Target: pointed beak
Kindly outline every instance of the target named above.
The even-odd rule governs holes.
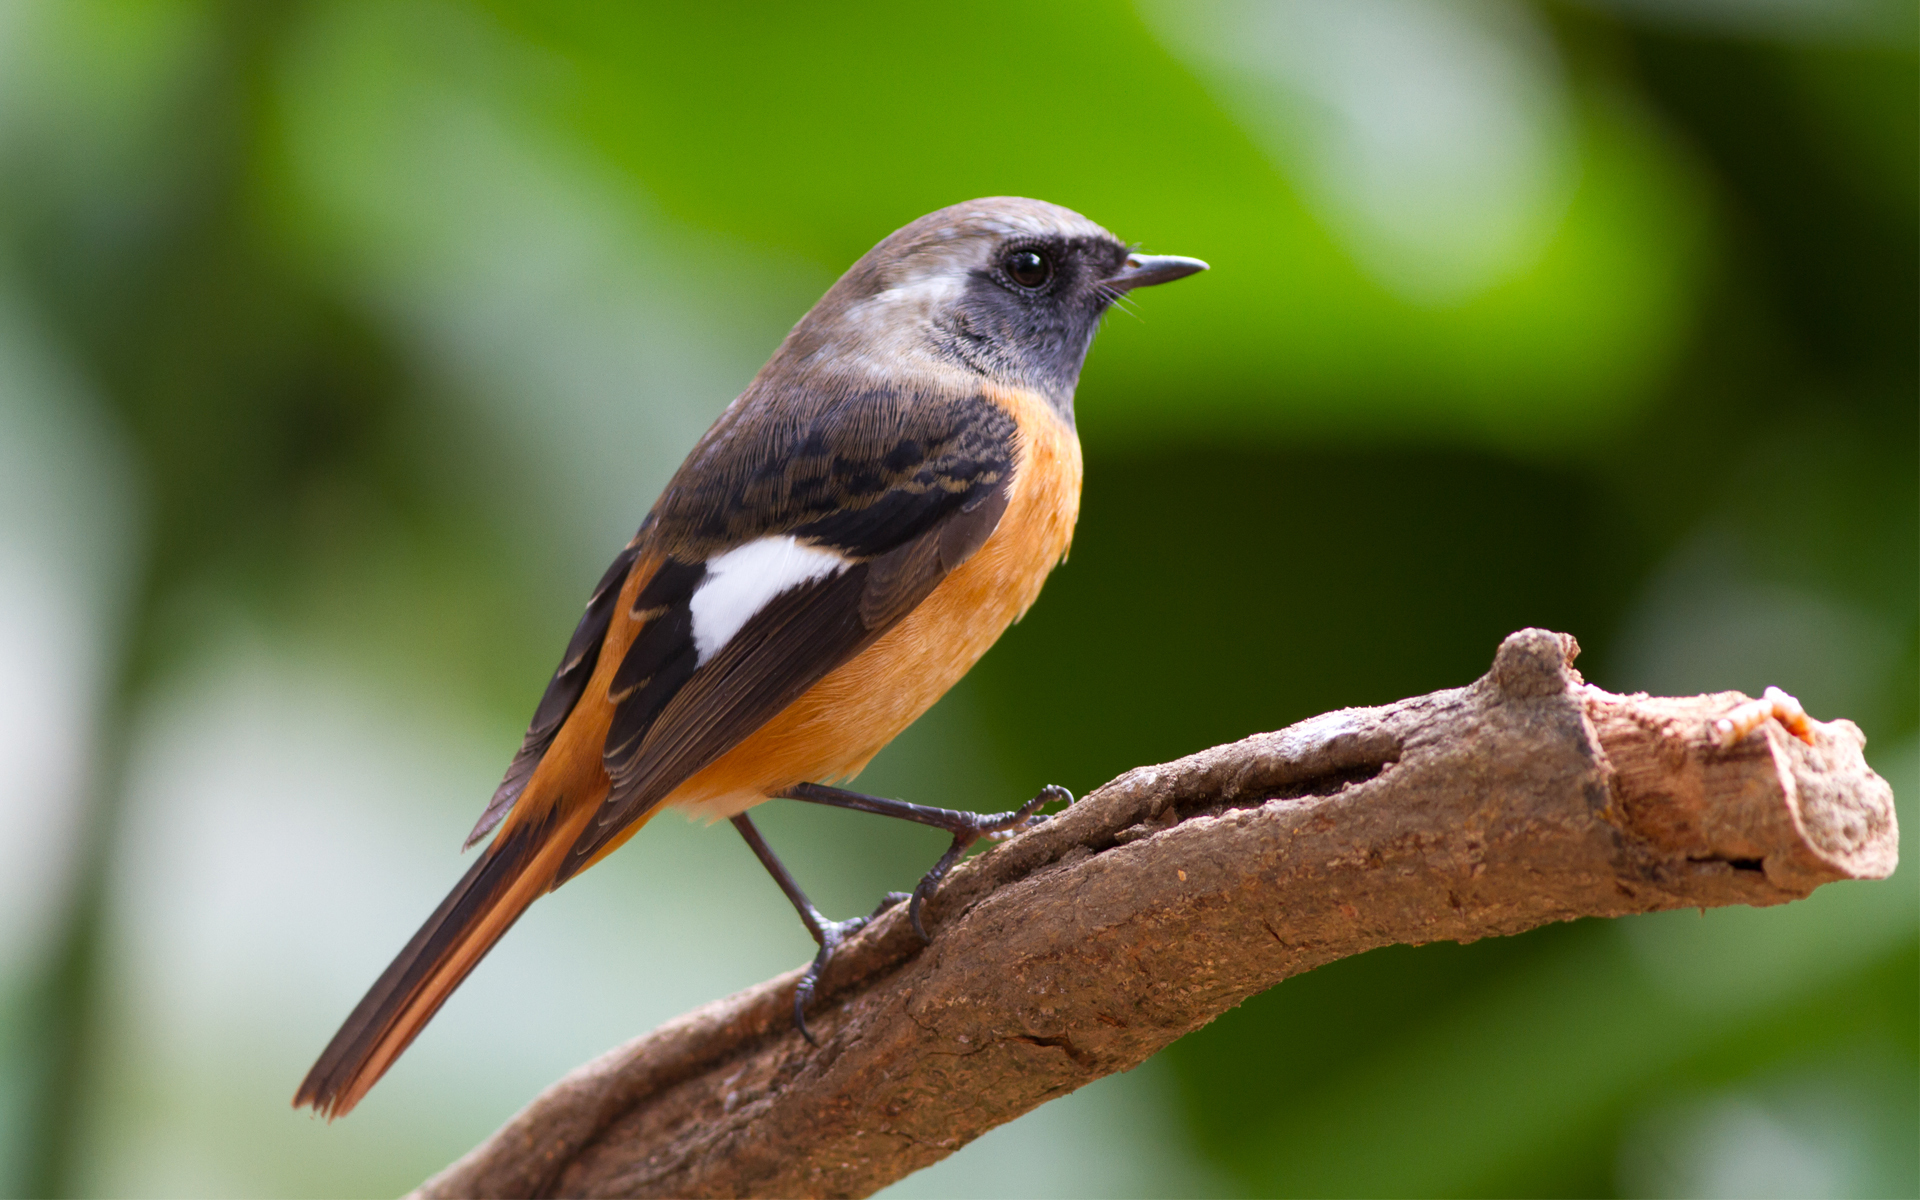
[[[1110,286],[1122,291],[1174,281],[1208,269],[1208,264],[1199,259],[1172,255],[1148,255],[1135,253],[1129,255],[1120,270],[1105,281]]]

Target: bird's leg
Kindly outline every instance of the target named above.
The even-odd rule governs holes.
[[[889,893],[871,915],[837,922],[828,920],[807,897],[746,814],[742,813],[732,818],[733,824],[799,914],[808,931],[819,945],[819,950],[808,970],[796,987],[794,999],[794,1025],[810,1044],[819,1045],[805,1023],[804,1013],[828,962],[839,945],[887,908],[907,898],[906,893]]]
[[[1046,819],[1035,815],[1042,806],[1055,801],[1072,803],[1073,795],[1064,788],[1049,784],[1018,810],[988,814],[942,809],[868,795],[813,783],[800,783],[778,794],[782,797],[912,821],[950,832],[954,842],[920,881],[910,896],[909,914],[913,930],[927,943],[932,942],[921,921],[921,907],[937,888],[942,878],[974,842],[984,837],[999,839]]]

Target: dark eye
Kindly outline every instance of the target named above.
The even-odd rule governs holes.
[[[1046,285],[1053,277],[1053,265],[1049,258],[1038,251],[1029,249],[1016,251],[1006,257],[1003,265],[1007,275],[1016,284],[1025,289],[1036,290]]]

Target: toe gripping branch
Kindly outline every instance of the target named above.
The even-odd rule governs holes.
[[[947,831],[952,835],[952,844],[910,893],[888,893],[870,915],[837,922],[828,920],[807,897],[744,812],[731,820],[794,907],[820,949],[794,991],[794,1023],[810,1044],[819,1044],[806,1025],[804,1013],[834,952],[846,940],[880,914],[904,900],[908,902],[910,924],[925,943],[932,943],[921,918],[924,902],[934,894],[943,878],[974,843],[984,838],[1002,840],[1046,819],[1038,810],[1052,802],[1073,803],[1073,796],[1067,789],[1050,784],[1015,811],[984,814],[930,807],[804,782],[781,793],[781,797],[912,821]]]

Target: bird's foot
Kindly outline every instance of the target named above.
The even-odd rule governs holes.
[[[926,944],[931,944],[931,938],[923,925],[921,915],[924,904],[934,893],[947,873],[976,841],[985,838],[997,841],[1009,838],[1048,819],[1038,811],[1048,803],[1063,802],[1070,805],[1075,800],[1071,792],[1056,785],[1046,785],[1033,798],[1016,810],[991,814],[953,813],[954,822],[946,827],[953,833],[953,841],[948,850],[921,879],[911,894],[909,916],[913,928]]]
[[[814,912],[815,920],[810,929],[817,927],[816,938],[820,948],[805,974],[796,986],[794,1001],[794,1025],[810,1044],[817,1046],[818,1042],[807,1026],[804,1014],[814,995],[828,963],[842,944],[886,911],[909,899],[912,894],[905,892],[888,892],[869,915],[836,922],[827,921]]]
[[[835,922],[820,921],[816,936],[819,943],[819,950],[795,989],[793,1016],[795,1026],[808,1043],[817,1047],[819,1043],[805,1022],[805,1011],[812,999],[829,961],[842,943],[870,923],[872,915]],[[874,916],[890,905],[884,902]]]

